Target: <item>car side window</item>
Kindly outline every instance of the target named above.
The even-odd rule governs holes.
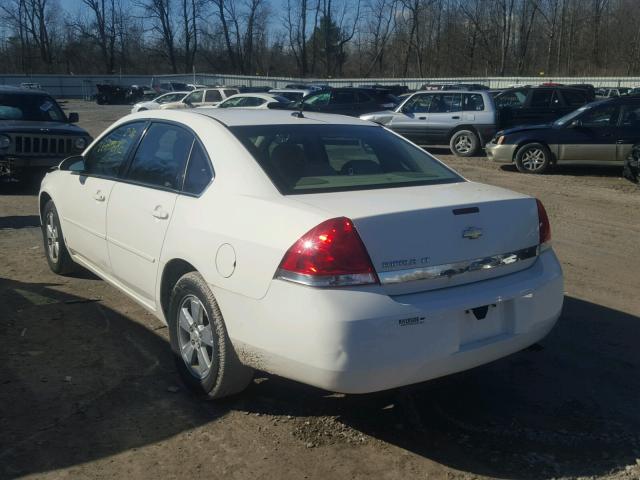
[[[554,91],[549,89],[541,89],[539,90],[534,90],[532,93],[530,105],[531,107],[538,108],[550,107],[552,104],[552,100]]]
[[[183,128],[171,124],[153,123],[148,129],[137,150],[126,175],[127,179],[153,186],[157,186],[176,190],[181,187],[185,165],[194,141],[194,135]]]
[[[484,102],[481,94],[463,94],[463,100],[462,111],[484,111]]]
[[[461,94],[439,94],[434,96],[429,109],[429,113],[443,113],[458,112],[462,110],[461,101]]]
[[[407,101],[402,108],[402,111],[406,113],[428,113],[430,105],[434,96],[433,94],[417,94],[407,100]]]
[[[237,98],[232,98],[228,99],[220,104],[217,108],[225,108],[236,107],[240,105],[244,97],[235,97]]]
[[[523,107],[526,100],[526,93],[520,89],[515,91],[510,91],[496,97],[495,102],[498,107]]]
[[[117,177],[123,164],[126,160],[131,149],[135,144],[147,122],[136,122],[120,126],[97,142],[85,156],[84,161],[85,167],[83,172],[92,175],[97,175],[109,177]]]
[[[629,105],[625,107],[622,119],[622,126],[640,127],[640,105]]]
[[[195,142],[189,159],[188,165],[183,188],[184,192],[196,195],[200,195],[213,178],[213,172],[209,161],[203,149],[198,142]]]
[[[225,97],[231,97],[229,96],[235,95],[239,93],[237,90],[231,89],[224,90]]]
[[[586,96],[580,92],[566,90],[562,92],[562,97],[563,95],[566,105],[572,107],[578,107],[583,105],[588,102],[586,102]]]
[[[356,97],[355,92],[343,91],[337,91],[333,93],[333,94],[331,103],[336,104],[352,104],[356,103]]]
[[[328,105],[330,98],[330,92],[325,92],[317,95],[313,95],[308,97],[303,100],[304,103],[310,105]]]
[[[222,97],[219,91],[215,90],[207,90],[206,93],[205,98],[205,102],[218,102],[222,100]]]
[[[617,120],[617,107],[614,105],[608,105],[603,107],[592,109],[584,114],[582,118],[580,119],[583,127],[592,128],[603,127],[607,127],[615,125]]]
[[[263,99],[258,97],[245,97],[245,101],[241,104],[241,106],[246,107],[256,107],[261,105],[267,101]]]
[[[201,103],[203,98],[203,95],[204,91],[197,91],[188,95],[185,99],[185,103]]]
[[[357,92],[357,99],[358,103],[367,103],[373,101],[373,99],[369,94],[362,92]]]

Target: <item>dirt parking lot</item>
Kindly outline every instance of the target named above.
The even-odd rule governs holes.
[[[354,478],[358,479],[593,478],[639,479],[640,475],[640,189],[620,177],[620,168],[563,168],[544,176],[527,176],[498,166],[482,158],[456,159],[440,148],[432,152],[471,180],[502,186],[538,197],[545,203],[552,223],[554,245],[566,274],[566,303],[558,326],[540,345],[484,367],[411,387],[373,395],[351,396],[332,394],[259,372],[250,388],[239,396],[215,404],[195,398],[181,387],[170,356],[166,327],[126,297],[89,273],[63,278],[50,273],[43,255],[35,192],[23,187],[0,185],[0,478],[162,478],[303,479]],[[80,112],[80,124],[95,136],[130,108],[68,101],[65,108]]]

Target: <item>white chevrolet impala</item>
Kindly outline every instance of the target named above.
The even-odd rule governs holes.
[[[549,222],[542,204],[534,198],[466,180],[421,149],[379,125],[349,117],[273,110],[200,109],[189,111],[157,111],[132,114],[116,122],[87,148],[82,156],[68,158],[42,181],[39,201],[47,261],[54,272],[64,274],[80,264],[109,282],[168,324],[171,344],[182,379],[191,387],[214,398],[236,393],[248,386],[254,368],[333,391],[359,394],[412,384],[478,366],[523,349],[544,337],[558,320],[563,302],[563,279],[560,265],[551,247]]]

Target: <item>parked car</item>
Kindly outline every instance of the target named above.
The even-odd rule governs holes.
[[[302,100],[291,104],[290,108],[295,109],[301,109],[305,111],[311,111],[356,116],[383,109],[387,109],[394,108],[398,102],[397,98],[391,94],[385,89],[361,88],[346,87],[344,88],[334,88],[329,91],[321,91],[308,95]]]
[[[457,91],[424,91],[414,93],[394,110],[390,110],[361,115],[360,118],[381,124],[407,138],[418,145],[449,145],[453,153],[458,156],[474,156],[490,140],[498,129],[494,104],[488,91],[477,92]]]
[[[498,112],[498,121],[500,129],[515,126],[551,122],[589,102],[588,97],[584,89],[561,87],[540,87],[511,89],[503,91],[493,98]]]
[[[233,88],[219,87],[196,90],[190,93],[181,100],[167,103],[163,105],[163,109],[181,109],[208,106],[215,106],[223,100],[231,96],[239,93],[237,89]]]
[[[306,89],[271,89],[268,93],[284,97],[290,100],[290,101],[297,102],[301,100],[308,95],[314,92],[314,90]]]
[[[502,163],[514,163],[519,171],[526,173],[543,173],[555,164],[622,165],[634,146],[640,144],[640,96],[623,96],[615,98],[593,102],[549,124],[516,127],[499,132],[486,148],[489,158]]]
[[[219,103],[215,108],[237,108],[260,109],[272,108],[273,104],[283,105],[282,106],[290,104],[291,100],[280,96],[262,93],[242,93],[240,94],[232,95],[225,100]]]
[[[619,97],[619,96],[628,94],[631,92],[631,88],[621,87],[617,87],[615,88],[605,88],[600,91],[600,97],[603,98]]]
[[[171,104],[177,102],[181,102],[190,92],[169,92],[156,97],[151,100],[141,102],[134,104],[130,113],[134,113],[140,111],[159,109],[162,109],[164,105]]]
[[[374,84],[368,85],[364,84],[359,86],[359,88],[368,88],[381,89],[386,90],[393,95],[397,97],[408,94],[410,89],[407,86],[398,84],[390,85]]]
[[[43,170],[59,164],[65,157],[82,152],[91,140],[90,135],[83,129],[73,124],[78,122],[79,116],[76,112],[66,115],[54,99],[43,91],[14,87],[0,86],[0,176],[3,180],[12,179],[27,180]]]
[[[46,259],[52,271],[64,274],[80,264],[125,293],[168,325],[168,336],[182,380],[197,392],[217,399],[243,390],[251,381],[252,367],[331,391],[363,393],[399,387],[472,368],[524,349],[547,335],[559,317],[563,302],[562,270],[550,243],[550,226],[543,206],[535,198],[466,180],[426,152],[380,126],[353,118],[307,112],[302,116],[270,110],[201,109],[197,111],[147,111],[125,116],[110,127],[80,156],[67,159],[42,181],[39,203]]]

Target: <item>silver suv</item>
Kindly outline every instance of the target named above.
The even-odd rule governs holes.
[[[372,121],[379,123],[402,135],[418,145],[443,145],[448,144],[455,155],[466,157],[476,155],[483,146],[493,137],[497,130],[497,117],[493,99],[487,91],[429,91],[427,92],[417,92],[410,96],[394,110],[371,113],[360,116],[361,119]]]

